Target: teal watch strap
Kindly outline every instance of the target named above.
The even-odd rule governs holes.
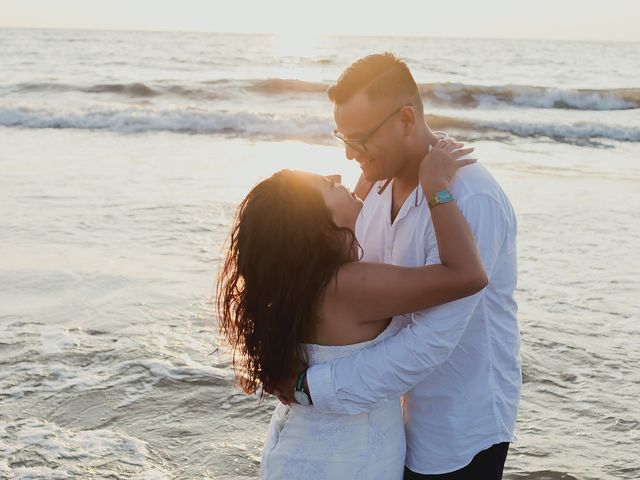
[[[296,379],[295,390],[298,391],[303,391],[303,388],[304,380],[306,376],[307,369],[303,369],[298,375]]]
[[[313,404],[309,396],[304,390],[304,382],[306,378],[307,369],[305,369],[299,373],[296,379],[295,385],[294,396],[295,400],[302,405],[307,406]]]

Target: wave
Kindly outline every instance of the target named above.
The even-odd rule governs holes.
[[[100,84],[81,90],[88,93],[114,93],[126,95],[134,97],[144,97],[155,96],[159,94],[159,92],[143,83],[134,83],[130,84]]]
[[[96,108],[76,111],[55,111],[26,107],[0,108],[0,127],[106,130],[121,133],[138,133],[160,131],[194,134],[215,134],[283,140],[292,139],[320,143],[331,142],[328,132],[333,128],[332,118],[297,114],[281,115],[239,112],[209,111],[192,107],[168,109],[156,109],[133,107],[117,109]],[[608,124],[582,121],[569,123],[540,122],[515,120],[507,121],[472,119],[438,115],[427,115],[426,119],[432,128],[440,130],[450,129],[481,133],[498,132],[523,137],[548,137],[562,141],[589,140],[595,138],[629,142],[640,142],[640,127]]]
[[[25,83],[2,87],[12,93],[53,93],[76,92],[91,94],[110,94],[124,96],[132,98],[143,98],[161,96],[167,96],[180,97],[193,100],[208,100],[220,98],[227,98],[235,92],[253,92],[266,95],[309,94],[322,94],[326,91],[327,85],[316,82],[310,82],[294,79],[286,79],[275,78],[263,80],[239,80],[221,79],[208,81],[193,85],[167,84],[163,82],[149,83],[121,83],[86,85],[77,85],[61,83]]]
[[[569,89],[522,85],[485,86],[454,83],[426,83],[418,85],[426,103],[454,108],[497,107],[515,107],[567,109],[578,110],[623,110],[640,108],[640,88],[600,89]],[[290,95],[303,94],[324,95],[329,84],[294,79],[272,78],[256,80],[241,80],[221,79],[202,82],[192,85],[168,84],[163,81],[147,83],[123,83],[84,85],[77,85],[53,83],[25,83],[6,87],[12,92],[45,92],[54,93],[75,91],[90,94],[108,94],[139,98],[162,96],[170,96],[196,100],[208,100],[220,98],[228,98],[234,94],[245,92],[267,95]]]
[[[521,85],[489,86],[482,86],[451,83],[436,83],[432,84],[423,84],[419,87],[425,101],[440,105],[469,107],[486,106],[506,106],[585,110],[623,110],[640,108],[640,88],[629,88],[598,90],[594,89],[568,89]]]
[[[224,94],[224,87],[230,84],[230,81],[206,82],[204,87],[200,88],[177,85],[164,85],[150,86],[144,83],[134,83],[122,84],[118,83],[108,84],[97,84],[88,86],[57,83],[25,83],[16,85],[7,89],[12,93],[56,93],[77,92],[91,94],[109,94],[134,98],[143,98],[163,96],[172,96],[195,100],[209,100],[219,98]]]
[[[540,471],[519,472],[510,474],[512,479],[516,480],[578,480],[577,478],[568,473],[560,471],[552,470],[538,470]]]
[[[164,468],[157,454],[151,449],[146,441],[124,433],[104,428],[95,428],[91,429],[58,425],[36,417],[28,417],[15,420],[10,420],[0,424],[0,477],[21,480],[40,478],[134,478],[160,480],[172,478],[171,472]]]
[[[196,134],[220,134],[244,136],[254,136],[281,139],[299,139],[320,141],[327,137],[333,126],[331,118],[316,118],[302,115],[290,116],[279,116],[272,114],[213,112],[191,107],[180,109],[149,109],[132,107],[124,109],[94,109],[75,111],[57,111],[27,107],[0,108],[0,126],[8,127],[70,129],[107,130],[119,133],[136,133],[161,131]]]
[[[296,92],[311,93],[322,93],[326,92],[327,86],[326,84],[292,79],[280,79],[276,78],[255,82],[250,88],[253,90],[269,94],[280,93],[292,93]]]
[[[426,115],[427,122],[433,129],[449,129],[482,132],[499,132],[521,137],[548,137],[556,140],[572,142],[578,140],[605,139],[629,142],[640,142],[640,128],[629,127],[620,125],[604,125],[600,123],[584,122],[563,123],[508,121],[476,120],[455,117],[435,115]]]

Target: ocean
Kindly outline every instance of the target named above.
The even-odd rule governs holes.
[[[513,480],[640,479],[640,407],[640,287],[640,68],[638,43],[363,37],[299,37],[173,32],[128,32],[0,29],[0,464],[1,479],[257,479],[261,446],[275,400],[245,396],[235,387],[228,353],[218,342],[212,298],[216,275],[237,204],[257,181],[284,167],[343,175],[344,184],[353,186],[360,170],[331,139],[332,107],[324,91],[349,63],[368,53],[391,51],[406,59],[423,93],[428,124],[476,147],[478,158],[492,171],[512,200],[519,220],[519,318],[522,334],[523,392],[518,424],[518,443],[511,447],[504,478]]]

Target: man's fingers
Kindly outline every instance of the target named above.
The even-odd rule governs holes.
[[[278,389],[274,389],[273,394],[274,395],[279,399],[279,401],[285,405],[289,405],[290,403],[290,401],[285,397],[282,394]]]

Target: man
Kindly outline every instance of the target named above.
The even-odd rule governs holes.
[[[397,334],[352,356],[309,368],[297,389],[308,396],[317,409],[327,412],[353,414],[370,411],[379,403],[403,394],[407,445],[405,479],[459,479],[492,480],[501,478],[509,444],[513,441],[521,381],[519,354],[519,332],[516,317],[517,307],[513,297],[517,278],[516,251],[516,219],[508,199],[497,183],[483,166],[476,164],[460,170],[450,186],[450,192],[468,221],[478,245],[489,280],[487,288],[476,295],[435,308],[392,320],[407,325]],[[362,246],[365,260],[412,266],[439,263],[437,244],[428,210],[452,199],[444,192],[437,198],[425,199],[418,182],[418,167],[426,152],[443,134],[435,134],[424,121],[423,103],[417,86],[406,64],[390,53],[365,56],[347,68],[327,93],[334,104],[335,136],[345,144],[347,158],[358,162],[367,181],[374,183],[356,225],[356,235]]]

